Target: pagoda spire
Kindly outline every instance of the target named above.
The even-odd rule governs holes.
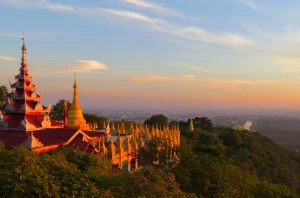
[[[190,119],[190,131],[194,131],[194,126],[193,119]]]
[[[89,127],[89,126],[84,118],[82,109],[81,109],[78,98],[78,87],[77,83],[76,74],[74,74],[74,81],[73,90],[74,88],[73,96],[73,100],[68,112],[68,126],[72,128],[76,128],[76,129],[80,128],[83,130],[90,130]]]
[[[27,64],[26,50],[27,50],[25,43],[24,32],[23,34],[23,38],[22,36],[23,44],[21,50],[22,48],[22,60],[21,58],[22,63],[22,67],[26,67],[27,65]]]

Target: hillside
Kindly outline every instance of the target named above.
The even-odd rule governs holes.
[[[0,182],[1,186],[0,197],[155,197],[159,198],[180,197],[230,198],[236,197],[271,198],[294,198],[300,195],[300,156],[296,153],[284,149],[269,139],[257,133],[251,133],[247,131],[240,131],[224,127],[216,129],[212,128],[210,120],[202,118],[195,125],[195,131],[190,131],[187,123],[180,123],[181,133],[181,144],[177,154],[180,158],[180,163],[162,163],[160,165],[152,166],[153,157],[158,156],[161,162],[166,160],[166,151],[154,149],[159,142],[152,140],[149,144],[149,148],[140,150],[140,155],[143,159],[143,167],[130,173],[118,170],[113,170],[109,160],[100,156],[87,154],[65,148],[61,148],[51,152],[41,154],[37,154],[25,148],[19,147],[12,150],[6,150],[0,145]],[[218,130],[218,134],[211,133]]]
[[[195,192],[198,196],[213,197],[218,194],[222,197],[231,197],[228,195],[235,195],[235,197],[245,196],[244,193],[248,196],[261,197],[281,197],[284,195],[279,196],[280,192],[285,192],[284,197],[294,197],[290,193],[288,189],[300,194],[300,156],[296,153],[284,149],[270,139],[263,136],[257,133],[251,133],[247,131],[240,131],[224,127],[218,129],[219,133],[218,135],[198,129],[193,132],[189,131],[187,124],[183,124],[182,130],[181,155],[181,160],[185,160],[185,165],[181,164],[175,168],[176,175],[183,189],[187,189],[187,192]],[[279,190],[274,195],[269,194],[263,191],[270,191],[270,189]],[[196,191],[199,185],[203,185],[203,189],[209,189],[206,193],[201,190]],[[189,163],[194,163],[193,167],[187,168]],[[188,171],[186,174],[182,175],[183,168]]]

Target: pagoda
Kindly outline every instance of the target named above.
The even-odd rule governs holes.
[[[19,72],[15,77],[16,82],[10,85],[12,91],[7,96],[7,102],[0,106],[0,142],[4,143],[5,149],[11,149],[17,146],[24,146],[38,153],[45,152],[56,149],[63,146],[72,148],[72,149],[94,154],[99,153],[98,149],[94,146],[94,142],[100,141],[100,137],[106,134],[102,132],[88,131],[81,126],[86,126],[86,123],[83,117],[77,98],[74,97],[75,113],[80,116],[75,123],[79,123],[79,128],[77,127],[72,128],[67,125],[67,108],[64,109],[64,123],[63,123],[50,119],[49,114],[51,110],[51,105],[45,106],[41,105],[42,96],[36,93],[36,87],[32,82],[32,78],[28,71],[26,53],[27,49],[23,39],[21,66]],[[77,97],[77,85],[75,80],[74,93]],[[3,111],[5,115],[1,115]],[[72,125],[72,120],[69,121]]]
[[[75,74],[75,79],[73,87],[74,90],[73,95],[73,100],[70,108],[68,111],[67,123],[68,127],[76,129],[80,129],[89,131],[91,130],[89,124],[87,124],[85,119],[83,115],[83,112],[80,106],[78,98],[78,87],[76,79],[76,75]]]
[[[15,77],[16,82],[12,84],[10,82],[10,86],[12,90],[7,96],[7,103],[2,106],[2,108],[5,112],[5,116],[3,117],[2,124],[1,128],[5,130],[22,131],[32,131],[39,130],[47,128],[56,127],[62,127],[64,126],[60,123],[50,119],[49,114],[51,110],[50,103],[48,106],[44,106],[41,104],[42,96],[36,93],[36,86],[32,82],[32,76],[28,73],[26,51],[27,49],[23,38],[23,39],[21,65],[19,72]]]

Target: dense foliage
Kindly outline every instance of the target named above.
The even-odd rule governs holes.
[[[67,100],[62,99],[60,100],[54,105],[52,107],[51,111],[49,115],[51,119],[61,121],[63,121],[64,111],[64,102],[66,101],[68,108],[71,106],[71,103]]]
[[[0,194],[1,197],[167,197],[196,197],[191,194],[185,193],[180,190],[173,174],[148,166],[136,171],[131,174],[123,171],[112,171],[110,162],[107,159],[97,156],[74,151],[64,148],[59,149],[48,153],[38,154],[21,147],[10,150],[4,150],[2,145],[0,152],[0,185],[1,183]]]
[[[166,125],[168,123],[168,119],[165,115],[161,114],[156,114],[154,115],[153,115],[148,119],[145,121],[145,124],[149,125],[147,126],[156,125]]]
[[[105,126],[104,125],[105,121],[107,124],[107,118],[103,117],[104,116],[99,116],[95,114],[84,113],[84,117],[88,124],[89,123],[97,123],[97,125],[99,128],[103,127],[107,127]]]
[[[0,87],[0,105],[4,103],[5,101],[6,103],[6,98],[5,100],[7,93],[8,95],[8,90],[6,86],[2,85]]]
[[[194,118],[195,131],[190,131],[188,122],[180,122],[181,138],[180,148],[175,151],[180,159],[179,163],[171,162],[166,163],[169,149],[155,138],[147,143],[147,148],[139,149],[139,165],[143,167],[131,173],[125,171],[113,170],[109,160],[100,156],[87,154],[77,151],[75,152],[67,148],[61,148],[47,153],[37,154],[23,147],[18,147],[7,151],[0,143],[0,193],[0,197],[164,197],[194,197],[217,198],[245,197],[250,198],[296,198],[300,193],[300,156],[296,153],[285,150],[271,140],[256,133],[251,133],[245,130],[238,130],[224,127],[212,128],[210,119],[205,118]],[[107,119],[91,114],[85,114],[86,120],[99,122],[100,126]],[[115,121],[115,125],[125,124],[129,128],[131,122]],[[152,161],[160,160],[161,164],[153,166]],[[157,122],[156,115],[152,121]],[[164,116],[158,116],[159,120]]]
[[[247,130],[242,131],[224,127],[218,129],[219,133],[218,135],[199,129],[190,132],[187,122],[181,126],[182,138],[180,152],[180,164],[172,170],[182,189],[187,192],[192,192],[201,197],[296,197],[295,193],[300,194],[300,156],[296,153],[285,150],[271,140],[256,133],[251,133]]]

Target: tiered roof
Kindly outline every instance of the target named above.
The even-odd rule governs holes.
[[[5,111],[5,115],[3,119],[2,123],[0,127],[5,130],[22,131],[32,131],[39,130],[47,128],[56,127],[64,127],[61,123],[50,119],[49,114],[51,110],[51,105],[43,106],[41,103],[42,95],[36,93],[36,85],[33,84],[31,75],[29,74],[27,66],[27,58],[26,54],[27,48],[24,42],[24,37],[23,39],[21,65],[19,69],[19,73],[15,77],[15,82],[9,85],[13,91],[6,96],[8,101],[8,102],[0,107],[0,111],[1,110]]]

